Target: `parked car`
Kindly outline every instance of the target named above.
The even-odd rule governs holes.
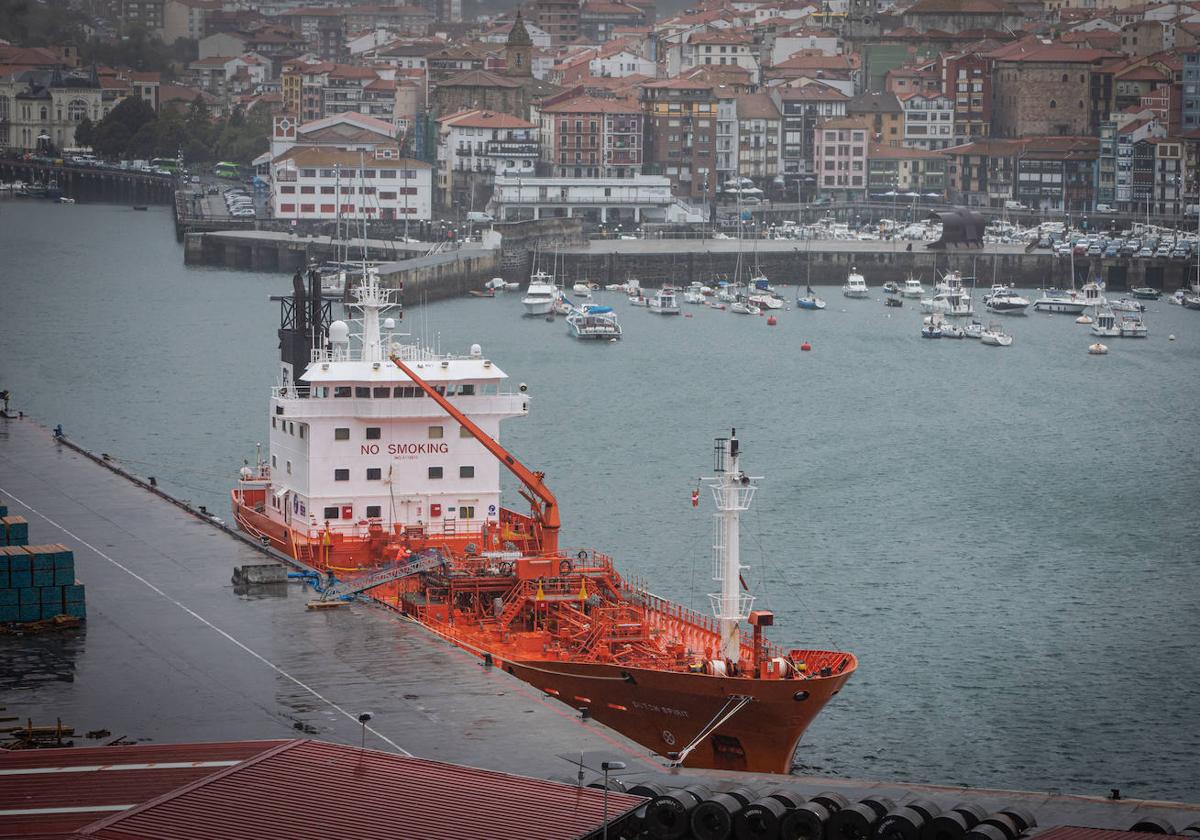
[[[1004,203],[1004,209],[1009,210],[1028,210],[1029,208],[1018,200],[1006,200]]]
[[[1114,213],[1115,211],[1110,205],[1106,204],[1097,204],[1094,212],[1101,213]]]

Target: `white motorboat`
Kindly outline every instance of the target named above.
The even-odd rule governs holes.
[[[845,297],[861,299],[869,297],[869,288],[866,283],[864,276],[858,272],[856,268],[852,268],[842,288]]]
[[[1080,314],[1088,305],[1077,292],[1052,288],[1043,291],[1033,303],[1033,307],[1036,311],[1052,313],[1075,314]]]
[[[941,323],[942,338],[953,339],[962,339],[966,338],[966,333],[965,329],[948,322]]]
[[[649,299],[639,290],[629,295],[628,301],[632,306],[649,307]]]
[[[748,301],[752,304],[757,306],[761,309],[768,310],[773,310],[782,309],[785,304],[784,300],[775,294],[760,292],[749,296]]]
[[[935,285],[934,292],[947,292],[964,291],[965,289],[961,272],[955,270],[951,270],[942,275],[942,277]]]
[[[1093,335],[1104,337],[1120,337],[1120,327],[1115,316],[1111,310],[1106,308],[1097,312],[1094,323],[1091,325],[1090,330]]]
[[[920,299],[924,294],[924,288],[920,280],[910,275],[909,275],[899,293],[905,297]]]
[[[1010,315],[1023,315],[1031,303],[1028,299],[1020,295],[1010,287],[1002,287],[998,289],[994,287],[989,295],[985,296],[985,307],[989,312]]]
[[[586,304],[573,310],[566,318],[569,332],[573,337],[585,340],[614,340],[621,338],[622,332],[615,311],[610,307],[590,304]]]
[[[980,337],[981,343],[992,346],[1010,346],[1013,342],[1013,336],[1005,332],[998,323],[992,322],[981,332]]]
[[[1107,301],[1103,294],[1103,287],[1092,279],[1081,287],[1081,291],[1086,307],[1091,307],[1098,308],[1106,305]]]
[[[693,291],[689,289],[683,293],[683,302],[687,304],[696,305],[705,305],[707,301],[704,295],[697,291]]]
[[[1108,302],[1109,308],[1116,312],[1139,313],[1146,311],[1146,306],[1136,299],[1129,297],[1123,297],[1117,300]]]
[[[1119,335],[1123,338],[1144,338],[1148,337],[1148,330],[1140,315],[1135,316],[1123,316],[1118,323]]]
[[[527,315],[538,316],[543,316],[552,313],[558,294],[558,290],[553,281],[553,277],[545,272],[540,270],[532,273],[525,297],[521,300]]]
[[[754,315],[761,315],[761,309],[745,300],[739,300],[732,303],[728,309],[735,314]]]
[[[672,287],[666,286],[648,299],[648,307],[651,312],[663,315],[677,315],[681,314],[681,309],[675,291]]]
[[[969,295],[964,291],[960,289],[955,291],[939,291],[931,298],[923,299],[920,303],[921,311],[925,313],[936,313],[952,317],[962,317],[974,315],[973,304]]]
[[[581,282],[578,282],[572,285],[572,293],[582,298],[590,299],[592,290],[589,284]]]
[[[983,324],[975,318],[963,327],[963,331],[966,338],[981,339],[984,328]]]

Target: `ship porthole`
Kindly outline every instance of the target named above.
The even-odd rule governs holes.
[[[674,746],[676,742],[676,739],[672,732],[668,730],[664,730],[662,733],[662,738],[665,743],[669,746]]]
[[[803,701],[808,699],[809,695],[807,691],[802,690],[798,691],[794,695],[794,700],[799,701]]]

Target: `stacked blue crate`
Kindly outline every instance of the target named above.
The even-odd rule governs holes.
[[[76,581],[73,553],[61,544],[46,545],[0,546],[0,622],[28,622],[51,618],[64,614],[80,618],[86,618],[84,586]]]

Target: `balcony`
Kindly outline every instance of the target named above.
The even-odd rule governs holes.
[[[540,153],[539,143],[527,141],[492,141],[486,142],[485,149],[485,154],[494,156],[501,155],[511,157],[528,157],[537,158]]]

